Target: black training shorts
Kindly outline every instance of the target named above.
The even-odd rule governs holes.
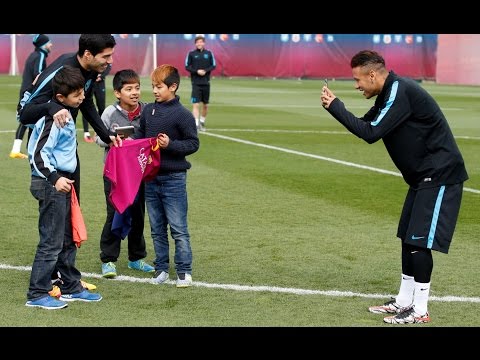
[[[406,196],[398,228],[397,236],[402,239],[405,243],[442,252],[443,253],[448,253],[458,217],[461,201],[463,189],[463,183],[445,186],[415,190],[410,188]]]
[[[208,84],[204,85],[200,85],[192,84],[191,103],[197,103],[201,102],[205,104],[209,104],[210,90],[210,85]]]

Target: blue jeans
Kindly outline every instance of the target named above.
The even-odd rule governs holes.
[[[36,176],[32,176],[30,191],[39,204],[39,219],[38,223],[39,233],[39,240],[31,272],[29,288],[27,295],[27,300],[36,300],[46,296],[52,288],[51,276],[54,271],[59,270],[63,282],[61,289],[62,293],[68,294],[81,292],[83,288],[80,282],[81,274],[75,266],[76,253],[77,249],[72,237],[71,212],[71,193],[58,192],[47,180]]]
[[[169,272],[169,254],[168,227],[170,227],[170,234],[175,243],[175,251],[174,260],[176,273],[186,273],[191,274],[192,268],[192,253],[190,243],[190,237],[187,224],[187,216],[188,206],[186,186],[186,172],[174,172],[170,173],[157,175],[154,179],[145,183],[145,196],[147,209],[149,217],[154,248],[156,256],[154,263],[156,270]]]

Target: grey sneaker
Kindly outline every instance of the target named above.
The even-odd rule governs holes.
[[[176,286],[177,288],[181,288],[190,287],[192,284],[192,278],[191,274],[185,273],[179,273],[176,282]]]
[[[200,121],[199,124],[198,130],[202,131],[206,131],[205,121]]]
[[[379,314],[383,313],[384,314],[395,314],[399,313],[404,309],[400,305],[396,303],[396,299],[392,297],[392,299],[386,302],[382,305],[369,307],[368,310],[373,313]]]
[[[165,282],[169,279],[169,275],[168,272],[158,270],[154,272],[153,278],[153,282],[159,284],[161,284]]]

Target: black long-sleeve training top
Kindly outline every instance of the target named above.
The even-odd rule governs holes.
[[[28,56],[25,62],[24,68],[22,76],[22,82],[20,90],[20,99],[27,88],[32,87],[32,84],[35,79],[47,66],[46,60],[48,56],[48,51],[38,47],[36,47],[34,51]]]
[[[18,106],[19,121],[24,125],[31,125],[44,116],[48,115],[52,116],[63,108],[56,103],[48,101],[53,98],[52,80],[57,71],[61,69],[64,65],[69,65],[75,68],[79,68],[85,80],[85,98],[79,108],[71,111],[74,120],[75,122],[79,109],[93,128],[97,135],[107,144],[111,142],[109,135],[114,135],[114,133],[109,131],[103,123],[93,101],[93,84],[97,77],[98,73],[94,71],[87,71],[79,63],[76,53],[68,53],[60,56],[41,73],[34,87],[27,90],[32,94],[27,103],[22,107]]]
[[[426,188],[459,183],[469,179],[463,159],[448,123],[438,104],[429,93],[414,80],[397,76],[394,72],[390,71],[381,93],[377,96],[374,106],[361,118],[356,117],[346,109],[343,103],[337,97],[332,101],[327,111],[351,132],[368,143],[373,143],[382,139],[392,160],[401,173],[406,183],[414,189]]]
[[[208,85],[210,82],[210,74],[216,67],[216,62],[213,54],[211,51],[204,49],[202,51],[195,49],[187,54],[185,61],[185,66],[186,70],[190,72],[192,84],[199,85]],[[197,72],[200,68],[206,71],[206,74],[203,76],[198,75]]]

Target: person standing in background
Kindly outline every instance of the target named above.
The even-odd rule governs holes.
[[[27,58],[25,62],[22,78],[22,82],[19,95],[21,99],[26,89],[31,86],[38,75],[46,68],[47,64],[46,60],[53,46],[53,44],[47,35],[43,34],[36,34],[33,39],[34,50]],[[21,153],[21,147],[24,135],[27,127],[20,123],[18,124],[12,149],[9,155],[12,158],[16,158],[25,159],[29,157],[25,154]],[[31,129],[29,129],[28,139],[30,137]]]
[[[190,72],[191,76],[192,89],[191,96],[191,103],[193,104],[192,113],[196,122],[197,130],[206,131],[206,118],[208,111],[208,107],[210,95],[210,74],[216,67],[216,62],[213,53],[205,48],[205,37],[202,35],[197,35],[194,41],[196,49],[188,53],[185,62],[185,69]],[[200,111],[200,103],[204,104],[203,105]]]
[[[106,107],[106,88],[105,77],[109,74],[111,70],[112,64],[108,64],[106,70],[98,74],[96,80],[93,84],[93,95],[95,99],[96,106],[99,114],[101,116]],[[90,143],[95,142],[91,135],[89,131],[89,127],[88,122],[82,113],[82,120],[84,132],[84,141]]]

